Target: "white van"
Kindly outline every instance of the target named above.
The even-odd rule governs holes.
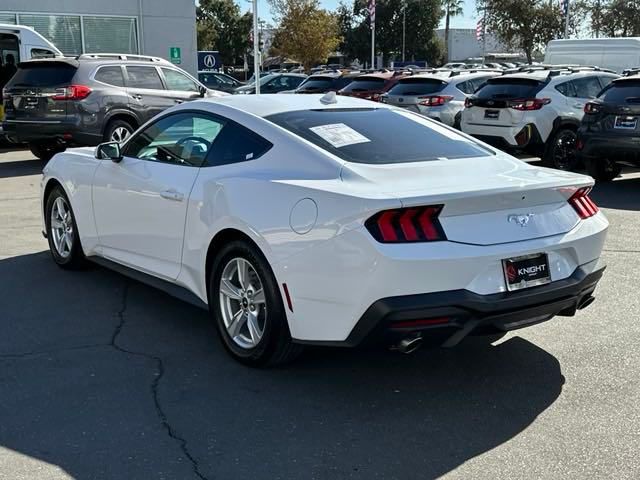
[[[564,64],[589,65],[613,70],[620,73],[629,68],[640,67],[640,38],[633,37],[625,38],[570,39],[554,40],[550,41],[546,49],[544,63],[558,65]]]
[[[0,24],[0,54],[2,58],[2,65],[6,64],[7,55],[13,55],[16,65],[21,61],[42,57],[63,56],[63,54],[50,42],[32,28],[27,26],[8,24]]]

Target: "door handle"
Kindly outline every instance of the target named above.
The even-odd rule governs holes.
[[[165,199],[176,201],[183,201],[184,197],[184,194],[175,190],[166,190],[161,192],[160,191],[160,196]]]
[[[137,94],[133,94],[135,95],[132,95],[132,99],[133,98],[137,100],[142,100],[142,95]]]
[[[174,100],[176,104],[181,104],[185,101],[178,99],[176,99]]]
[[[575,107],[573,108],[580,109],[584,108],[585,104],[580,103],[575,103],[573,106]]]

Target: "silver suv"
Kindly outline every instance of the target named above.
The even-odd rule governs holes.
[[[584,114],[583,110],[586,103],[597,96],[602,89],[619,76],[612,72],[592,67],[541,66],[537,67],[524,67],[518,72],[489,79],[485,85],[468,98],[463,112],[461,125],[462,131],[503,149],[514,149],[541,156],[547,165],[559,169],[572,170],[578,166],[576,151],[576,133]]]
[[[443,70],[409,76],[400,80],[385,94],[381,98],[382,102],[409,109],[459,129],[462,111],[467,97],[473,93],[489,79],[499,75],[499,71],[484,70],[480,72],[472,70]]]

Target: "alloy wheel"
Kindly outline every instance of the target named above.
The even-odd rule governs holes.
[[[267,311],[264,289],[261,279],[253,265],[247,260],[237,256],[228,262],[222,272],[219,289],[219,298],[222,318],[228,335],[238,346],[244,349],[250,349],[256,347],[262,338],[265,330]]]
[[[556,137],[553,147],[553,161],[556,168],[563,170],[570,170],[574,168],[576,164],[576,143],[577,137],[576,133],[571,130],[565,130]]]
[[[73,237],[74,233],[73,226],[73,222],[71,212],[66,200],[62,197],[57,197],[52,206],[50,217],[51,233],[54,246],[58,255],[65,259],[70,256],[73,245]]]
[[[121,126],[115,128],[112,133],[111,136],[111,141],[122,143],[131,135],[131,131],[125,127]]]

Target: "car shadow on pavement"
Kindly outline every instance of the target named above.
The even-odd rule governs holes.
[[[5,178],[25,176],[36,175],[41,174],[45,163],[38,159],[34,159],[32,160],[27,160],[4,162],[0,162],[0,178]]]
[[[451,350],[422,350],[411,356],[380,350],[309,349],[295,364],[275,369],[255,370],[237,364],[227,356],[205,312],[98,266],[81,272],[61,271],[44,252],[0,260],[0,289],[3,293],[0,329],[0,448],[20,453],[20,469],[32,478],[60,478],[58,467],[76,479],[169,478],[280,479],[394,479],[435,478],[508,441],[523,431],[560,396],[564,380],[557,358],[517,335],[492,347],[473,340]]]
[[[640,176],[628,176],[625,170],[625,174],[611,182],[601,183],[596,184],[591,195],[591,196],[598,206],[605,208],[640,211]]]

